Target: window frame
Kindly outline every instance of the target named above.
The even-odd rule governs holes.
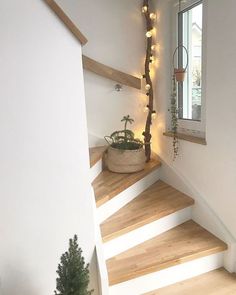
[[[179,6],[178,4],[179,0],[172,2],[174,3],[173,8],[173,28],[172,33],[173,31],[172,42],[173,42],[172,47],[172,53],[176,47],[179,43],[179,23],[180,13],[187,11],[192,8],[196,7],[197,5],[202,4],[203,13],[202,16],[202,77],[201,86],[202,90],[201,105],[201,121],[192,120],[192,119],[179,118],[178,120],[179,132],[202,137],[205,137],[206,113],[206,70],[207,72],[206,65],[206,48],[207,50],[206,35],[207,30],[206,25],[206,8],[207,10],[206,0],[187,0],[182,2],[181,6],[181,12],[179,12]],[[178,99],[178,103],[181,108],[182,106],[179,100],[179,96]],[[182,91],[181,90],[178,85],[178,91]],[[180,56],[177,57],[180,58]],[[180,60],[181,63],[181,59]]]

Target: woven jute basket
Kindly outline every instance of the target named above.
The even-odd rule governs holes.
[[[146,160],[145,153],[144,149],[142,147],[136,150],[123,150],[110,147],[109,147],[107,151],[106,164],[108,168],[111,172],[120,173],[132,173],[140,171],[144,169]]]

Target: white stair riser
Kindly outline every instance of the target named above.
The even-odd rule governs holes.
[[[156,169],[156,170],[152,172],[142,179],[138,181],[130,187],[125,190],[107,202],[103,205],[99,207],[97,211],[98,217],[99,222],[101,223],[116,212],[127,204],[140,194],[150,186],[159,180],[159,169]]]
[[[160,219],[156,221],[150,223],[132,231],[110,241],[104,243],[104,253],[106,260],[135,246],[155,237],[191,219],[191,215],[192,207],[187,208],[183,209],[176,212]]]
[[[90,168],[90,179],[92,183],[98,175],[102,172],[103,168],[102,160],[99,160],[94,166]]]
[[[106,264],[106,260],[104,256],[104,252],[102,239],[101,237],[100,226],[96,219],[96,217],[94,221],[95,247],[95,251],[94,255],[96,255],[97,269],[97,279],[99,290],[99,294],[105,295],[109,295],[109,287],[108,274]],[[96,216],[96,211],[97,211],[95,199],[95,195],[92,202],[93,208],[94,216]],[[91,190],[93,195],[93,189],[91,185]]]
[[[147,275],[119,284],[109,287],[109,295],[139,295],[147,293],[157,289],[171,285],[176,283],[202,274],[219,268],[223,266],[224,252],[223,252],[197,259],[192,261],[177,265],[160,271]]]

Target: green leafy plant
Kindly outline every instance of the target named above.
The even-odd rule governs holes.
[[[74,238],[69,240],[69,247],[68,252],[66,252],[61,256],[60,263],[57,271],[58,277],[56,281],[56,287],[57,291],[54,291],[55,295],[91,295],[94,290],[88,291],[89,279],[90,281],[89,274],[89,264],[85,265],[85,262],[83,257],[81,248],[79,248],[77,236],[75,234]]]
[[[171,128],[173,135],[173,143],[174,161],[178,155],[179,147],[178,136],[177,132],[178,126],[178,113],[179,111],[177,105],[177,84],[176,80],[175,75],[173,75],[172,82],[172,87],[171,102],[171,106],[170,110],[171,114]]]
[[[132,124],[135,121],[129,116],[131,115],[127,115],[122,118],[121,122],[124,122],[124,129],[113,132],[110,136],[106,136],[104,137],[105,139],[111,147],[118,149],[125,150],[134,150],[139,149],[143,146],[143,142],[139,139],[135,138],[135,136],[133,132],[127,128],[128,123]]]

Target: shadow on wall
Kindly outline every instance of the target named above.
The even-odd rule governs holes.
[[[107,144],[106,143],[104,139],[102,138],[100,138],[93,134],[89,133],[88,136],[89,143],[89,147],[103,146]]]
[[[10,266],[5,270],[3,269],[2,273],[5,273],[4,284],[2,287],[2,282],[0,282],[1,285],[0,290],[0,295],[13,295],[17,294],[32,295],[41,295],[40,291],[37,287],[37,286],[32,285],[32,279],[25,274],[31,272],[22,272],[22,268],[20,268],[21,264],[19,265],[18,265],[14,268]]]
[[[207,203],[204,198],[197,190],[183,175],[180,170],[174,168],[169,166],[165,160],[161,159],[162,164],[161,173],[160,179],[182,192],[192,197],[195,201],[193,208],[192,215],[192,219],[210,232],[226,242],[229,247],[229,249],[225,258],[224,267],[230,272],[236,272],[236,267],[235,263],[236,259],[236,239],[227,228],[223,222]]]
[[[0,295],[14,295],[18,294],[27,295],[42,295],[42,293],[38,286],[32,284],[32,277],[29,277],[27,274],[31,273],[30,270],[26,271],[25,264],[23,268],[23,263],[16,262],[16,267],[9,266],[9,265],[2,269],[2,273],[4,273],[4,278],[0,278]],[[97,268],[97,262],[96,251],[94,251],[92,258],[90,262],[90,289],[95,289],[93,293],[94,295],[98,295],[97,290],[98,282],[97,273],[93,271]],[[55,287],[56,285],[56,266],[55,268]],[[54,294],[54,289],[52,289],[51,295]],[[2,283],[4,279],[4,284]],[[21,270],[24,269],[24,272]]]
[[[98,270],[97,254],[95,249],[94,251],[90,262],[89,268],[90,274],[90,279],[89,290],[92,289],[94,289],[93,295],[97,295],[99,294],[97,288],[98,285],[99,287],[98,278],[98,273],[95,271],[93,270]]]

